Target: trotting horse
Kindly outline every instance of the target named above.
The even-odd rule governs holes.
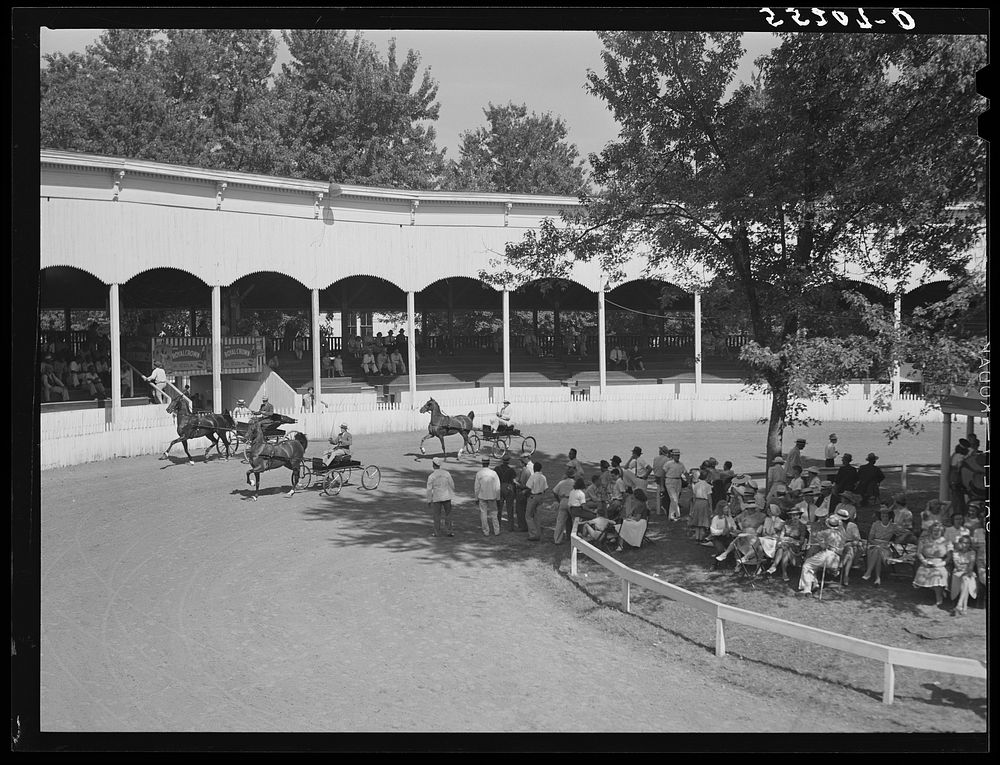
[[[208,454],[214,444],[218,455],[222,455],[218,441],[222,441],[226,448],[225,459],[229,460],[230,450],[227,433],[236,426],[228,411],[222,414],[206,412],[192,413],[187,398],[182,395],[177,395],[171,401],[166,410],[168,414],[177,414],[177,438],[171,441],[159,459],[167,459],[169,450],[176,444],[181,443],[188,458],[188,464],[194,464],[187,445],[189,439],[205,436],[212,442],[205,450],[205,459],[208,460]]]
[[[436,436],[440,441],[443,453],[446,454],[444,440],[445,436],[461,434],[465,445],[457,451],[457,458],[461,458],[464,449],[472,450],[468,437],[473,428],[474,411],[470,411],[468,415],[450,416],[443,414],[438,403],[431,397],[420,409],[420,413],[431,412],[431,418],[428,427],[428,434],[423,437],[420,443],[420,450],[422,454],[426,453],[423,446],[424,442],[428,439]]]
[[[259,489],[260,473],[274,468],[285,467],[292,471],[292,487],[286,496],[293,496],[298,484],[303,457],[308,444],[307,436],[300,432],[291,432],[287,439],[274,443],[266,443],[261,419],[254,418],[248,425],[247,437],[250,446],[246,456],[250,466],[246,474],[247,484],[253,488],[253,500],[256,501]],[[251,482],[251,474],[255,479]]]

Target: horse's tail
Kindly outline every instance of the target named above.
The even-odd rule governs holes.
[[[294,439],[299,442],[302,446],[304,451],[308,446],[308,441],[307,436],[303,433],[299,432],[295,432]]]

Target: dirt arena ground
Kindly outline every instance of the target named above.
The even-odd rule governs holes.
[[[355,457],[382,468],[381,486],[368,492],[354,480],[333,498],[312,489],[287,498],[288,470],[263,473],[259,501],[250,501],[242,463],[197,457],[195,465],[148,456],[47,471],[41,475],[41,727],[42,731],[197,732],[577,732],[986,732],[987,683],[956,676],[898,670],[896,704],[880,703],[882,665],[778,642],[763,634],[733,630],[727,637],[731,656],[714,657],[711,621],[636,589],[632,616],[616,610],[617,592],[594,563],[581,558],[581,577],[569,577],[569,546],[527,542],[525,534],[483,537],[471,492],[476,461],[449,459],[459,492],[455,538],[434,538],[423,492],[431,461],[416,450],[421,432],[355,437]],[[973,610],[961,621],[926,605],[930,596],[902,581],[879,591],[834,588],[823,602],[800,603],[779,581],[753,590],[704,569],[704,549],[691,544],[679,529],[656,518],[650,526],[655,544],[622,559],[631,565],[725,602],[849,634],[933,652],[986,659],[986,612]],[[709,456],[733,460],[738,471],[763,469],[761,425],[620,423],[611,425],[524,428],[538,440],[536,456],[553,484],[572,445],[586,465],[639,444],[651,457],[662,442],[683,449],[688,466]],[[858,459],[875,449],[884,464],[935,462],[940,448],[940,425],[888,447],[878,424],[828,423],[807,433],[806,457],[819,457],[829,431]],[[319,455],[328,434],[312,434],[307,456]],[[925,476],[923,490],[933,491],[934,476]],[[555,514],[548,510],[542,522],[551,528]]]

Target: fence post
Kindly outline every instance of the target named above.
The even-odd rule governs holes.
[[[621,584],[621,588],[622,608],[625,613],[630,613],[630,582],[626,579],[622,577]]]
[[[571,534],[571,576],[576,577],[578,573],[578,549],[575,541]]]
[[[907,489],[907,465],[904,463],[901,468],[901,487],[903,492],[905,493]]]
[[[894,700],[894,665],[890,662],[885,662],[884,667],[883,698],[883,703],[890,706]]]
[[[716,620],[716,648],[715,652],[717,657],[724,657],[726,654],[726,649],[724,627],[724,620],[717,617]]]

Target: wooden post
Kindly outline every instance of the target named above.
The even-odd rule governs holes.
[[[621,579],[621,592],[622,608],[625,613],[630,613],[630,582],[626,579]]]
[[[578,574],[578,549],[571,535],[571,575],[575,578]]]
[[[606,323],[605,294],[605,286],[602,281],[601,286],[598,291],[598,325],[597,329],[598,337],[599,375],[599,379],[600,393],[603,401],[607,383],[607,378]]]
[[[211,291],[211,330],[212,382],[212,411],[216,413],[222,413],[224,409],[222,382],[222,360],[221,315],[221,285],[213,285]]]
[[[407,337],[408,387],[410,395],[411,408],[416,409],[416,356],[415,333],[415,291],[407,291]]]
[[[695,393],[696,399],[700,397],[702,385],[702,329],[701,300],[700,291],[695,291],[694,296],[694,344],[695,386]]]
[[[312,372],[313,402],[311,412],[317,412],[321,410],[322,388],[321,378],[322,374],[321,356],[325,351],[320,340],[320,290],[314,287],[311,291],[311,322],[310,326],[311,340]]]
[[[716,643],[715,652],[717,657],[724,657],[726,654],[726,648],[724,628],[724,620],[720,618],[716,618]]]
[[[939,499],[946,502],[949,498],[950,490],[949,483],[950,461],[951,423],[952,417],[950,413],[945,412],[943,415],[943,421],[941,451],[941,472],[939,486]]]
[[[883,700],[883,704],[890,705],[894,702],[894,665],[888,661],[884,665]]]
[[[901,490],[905,493],[907,489],[907,466],[904,462],[901,467]]]

